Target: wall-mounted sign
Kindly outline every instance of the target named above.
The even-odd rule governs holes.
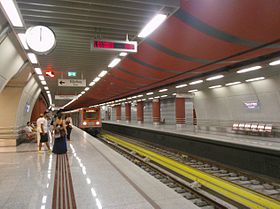
[[[86,85],[86,80],[84,79],[58,79],[58,86],[67,87],[85,87]]]
[[[71,100],[76,98],[78,96],[74,95],[55,95],[55,100]]]
[[[126,41],[108,40],[92,40],[91,43],[91,51],[96,50],[103,50],[114,51],[129,52],[133,53],[137,52],[137,42],[135,41]]]
[[[243,102],[245,106],[249,109],[259,109],[260,106],[259,101],[260,100],[255,100],[257,101],[249,101]]]
[[[68,72],[68,77],[76,77],[76,72]]]

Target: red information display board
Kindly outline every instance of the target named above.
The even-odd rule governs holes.
[[[137,52],[137,42],[135,41],[125,41],[107,40],[93,40],[91,43],[91,51],[96,50],[103,50],[114,51],[129,52],[133,52],[133,53]]]

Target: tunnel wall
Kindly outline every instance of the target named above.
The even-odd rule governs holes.
[[[280,122],[280,78],[278,74],[277,76],[271,77],[265,80],[249,83],[245,83],[234,86],[228,87],[224,87],[210,90],[206,89],[202,91],[196,92],[194,98],[194,106],[195,106],[198,119],[203,120],[223,120],[246,121],[263,121]],[[257,101],[259,105],[256,109],[251,109],[247,108],[244,102],[249,102],[251,101]]]

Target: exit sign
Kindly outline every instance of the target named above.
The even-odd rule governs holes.
[[[68,77],[76,77],[76,72],[68,72]]]

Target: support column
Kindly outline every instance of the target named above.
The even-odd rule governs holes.
[[[115,106],[116,110],[116,121],[119,122],[120,122],[121,118],[121,105],[117,105]]]
[[[129,123],[131,122],[131,103],[126,103],[125,106],[125,114],[126,122]]]
[[[176,102],[175,100],[176,106],[176,125],[177,127],[181,127],[185,125],[185,101],[186,95],[184,94],[177,94],[176,97]]]
[[[153,99],[152,108],[152,112],[153,124],[155,125],[159,125],[160,121],[160,100],[158,99]]]
[[[139,101],[141,102],[137,102],[137,120],[138,124],[143,124],[144,120],[144,116],[143,111],[144,105],[143,101]]]

